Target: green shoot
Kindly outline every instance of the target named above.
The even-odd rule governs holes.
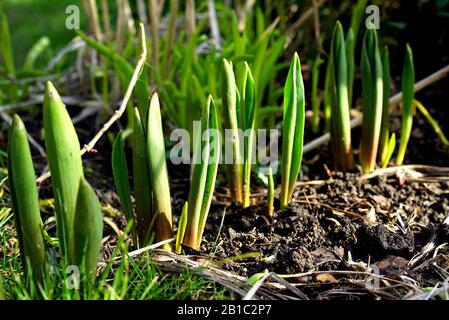
[[[360,161],[363,173],[369,173],[375,170],[379,141],[379,138],[382,120],[383,94],[383,87],[382,64],[378,46],[377,34],[375,29],[367,29],[363,42],[361,63],[362,77],[363,109],[363,114],[362,133],[360,149]]]
[[[353,87],[355,68],[355,41],[354,34],[351,28],[350,28],[347,35],[346,40],[346,53],[348,73],[348,98],[350,108],[352,106],[353,94]]]
[[[390,120],[389,113],[389,104],[391,80],[390,60],[389,55],[389,50],[386,45],[382,53],[383,79],[383,96],[382,117],[382,121],[380,134],[379,141],[379,155],[382,167],[386,164],[388,165],[387,157],[389,149]]]
[[[268,187],[267,200],[268,212],[270,216],[273,215],[274,211],[274,192],[275,188],[274,185],[274,181],[271,167],[269,167],[268,170]]]
[[[122,208],[128,223],[131,223],[134,219],[134,211],[133,213],[131,194],[130,187],[128,179],[128,169],[125,152],[124,145],[124,141],[122,133],[119,133],[113,145],[112,154],[112,167],[114,180],[115,184]],[[137,240],[135,237],[136,233],[134,227],[132,232],[135,243]]]
[[[231,200],[232,202],[241,204],[243,201],[243,172],[242,163],[243,165],[240,143],[238,113],[238,91],[236,85],[234,73],[232,65],[225,59],[223,59],[222,102],[222,114],[223,128],[225,131],[225,136],[230,135],[226,137],[226,141],[231,141],[232,145],[232,159],[229,159],[231,163],[225,165],[230,186]]]
[[[147,153],[151,183],[153,190],[153,214],[155,217],[156,239],[157,242],[169,239],[173,237],[172,222],[171,199],[165,153],[164,137],[163,132],[159,100],[157,94],[154,94],[151,99],[148,114],[148,121],[146,139]],[[168,244],[164,245],[164,249],[170,249],[170,245]]]
[[[188,206],[188,202],[186,202],[183,207],[181,215],[179,219],[177,232],[176,236],[175,247],[175,252],[180,255],[181,251],[182,247],[181,248],[182,241],[184,237],[187,225]]]
[[[44,280],[44,273],[46,269],[45,248],[42,231],[42,224],[40,213],[38,198],[38,193],[35,180],[35,173],[25,127],[18,115],[14,116],[9,135],[8,152],[8,175],[11,192],[12,201],[18,236],[20,250],[25,276],[35,280],[42,284]]]
[[[392,157],[396,147],[396,134],[394,133],[393,132],[390,138],[389,137],[389,142],[387,152],[385,158],[382,162],[381,164],[382,168],[386,168],[388,165]]]
[[[413,101],[414,106],[420,111],[421,115],[422,114],[432,127],[438,137],[445,146],[449,146],[449,142],[445,135],[441,129],[440,125],[438,123],[432,116],[422,103],[415,99]]]
[[[281,208],[285,208],[289,204],[299,172],[302,159],[302,153],[304,133],[305,113],[304,88],[299,57],[296,52],[291,63],[284,90],[283,138],[282,143],[283,148],[282,161],[281,191],[280,196],[281,204]]]
[[[218,167],[218,161],[220,154],[221,143],[219,137],[213,134],[218,132],[217,114],[215,104],[211,96],[209,95],[207,105],[203,110],[201,121],[201,138],[195,145],[194,155],[200,155],[199,161],[194,161],[191,188],[189,194],[187,213],[187,221],[182,241],[183,244],[197,250],[200,246],[202,237],[214,190]],[[207,139],[202,140],[204,133],[208,133]],[[182,225],[178,226],[182,229]]]
[[[324,60],[317,56],[313,64],[312,69],[312,96],[311,100],[312,112],[312,117],[311,122],[312,132],[316,134],[319,130],[319,125],[320,117],[319,119],[320,105],[320,99],[318,95],[319,73],[319,69]]]
[[[243,127],[245,133],[244,140],[244,183],[245,187],[243,207],[248,207],[250,204],[250,184],[252,161],[252,150],[254,135],[254,129],[256,109],[256,90],[254,80],[252,76],[251,71],[247,63],[245,61],[245,70],[243,84],[243,116],[244,120]]]
[[[337,22],[332,39],[329,70],[330,74],[328,87],[328,91],[331,107],[331,113],[330,126],[331,140],[335,165],[338,170],[345,171],[352,169],[353,165],[353,154],[351,142],[350,120],[348,94],[348,85],[346,53],[344,36],[343,32],[343,28],[340,22]]]
[[[413,107],[415,75],[414,70],[413,54],[411,48],[407,43],[405,61],[404,63],[402,77],[402,96],[403,110],[401,126],[401,133],[398,154],[397,153],[396,164],[397,166],[402,165],[404,160],[408,142],[410,137],[413,123]]]
[[[76,265],[80,266],[81,273],[90,287],[94,284],[96,276],[96,271],[102,242],[103,228],[103,216],[101,210],[100,204],[96,195],[92,188],[82,176],[81,178],[76,205],[76,211],[74,223],[74,254]]]
[[[150,231],[152,222],[154,218],[152,204],[151,180],[148,163],[148,157],[146,147],[146,136],[144,126],[138,108],[134,108],[133,133],[133,145],[132,149],[134,193],[135,201],[135,208],[137,224],[136,226],[140,245],[145,247]]]
[[[73,263],[73,226],[75,214],[76,200],[80,180],[83,175],[83,171],[80,150],[80,144],[76,132],[66,108],[54,86],[51,82],[47,82],[43,108],[44,122],[45,143],[55,199],[57,230],[61,248],[68,264]]]

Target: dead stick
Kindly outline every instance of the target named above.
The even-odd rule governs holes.
[[[449,74],[449,64],[441,69],[432,74],[416,83],[414,87],[414,92],[417,92],[430,85],[440,80]],[[309,152],[330,141],[330,135],[331,134],[327,133],[313,140],[305,145],[303,151],[304,154]],[[402,92],[399,92],[391,97],[389,100],[390,106],[391,107],[395,105],[402,100]],[[363,115],[362,114],[352,119],[350,124],[352,129],[362,124]]]
[[[90,142],[81,149],[81,155],[83,155],[87,152],[91,151],[95,145],[99,140],[102,136],[122,115],[125,111],[132,94],[134,88],[137,82],[145,64],[147,56],[147,51],[145,33],[144,27],[142,23],[140,23],[140,39],[142,46],[142,51],[135,69],[120,107],[116,110],[112,116],[103,126]],[[50,177],[50,173],[48,172],[38,178],[36,182],[39,184],[45,180]]]

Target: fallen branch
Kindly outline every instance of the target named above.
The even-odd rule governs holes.
[[[117,120],[119,120],[125,111],[132,94],[134,88],[137,82],[145,64],[147,56],[147,51],[145,33],[144,27],[142,23],[140,23],[140,41],[142,45],[142,51],[133,74],[124,97],[119,109],[116,110],[112,116],[103,126],[98,133],[94,136],[92,140],[81,149],[81,155],[84,155],[86,152],[90,152],[98,141]],[[48,172],[42,175],[37,179],[37,183],[40,184],[45,180],[50,177],[50,173]]]
[[[434,73],[416,83],[414,87],[414,92],[417,92],[430,85],[440,80],[449,74],[449,64]],[[313,150],[330,141],[330,135],[331,134],[327,133],[319,137],[306,144],[303,149],[304,154],[309,152]],[[390,108],[400,102],[402,98],[402,92],[400,92],[389,98]],[[351,120],[351,128],[354,128],[362,124],[363,114],[357,116]]]

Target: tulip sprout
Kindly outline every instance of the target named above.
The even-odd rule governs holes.
[[[304,88],[299,57],[296,52],[291,63],[284,89],[284,103],[283,126],[283,134],[282,143],[283,147],[282,162],[281,191],[280,196],[281,208],[285,208],[289,204],[300,169],[302,158],[303,141],[304,137],[305,109]]]
[[[403,68],[402,79],[402,96],[403,110],[401,128],[401,134],[400,139],[399,148],[396,160],[396,165],[402,165],[404,159],[407,146],[411,133],[413,121],[413,110],[414,88],[415,79],[413,58],[413,54],[411,48],[407,43],[405,60]]]
[[[353,166],[353,154],[351,142],[350,119],[349,111],[347,65],[345,43],[343,29],[341,23],[337,22],[332,39],[331,50],[329,64],[329,95],[331,110],[330,131],[332,142],[332,146],[335,163],[338,170],[345,171],[350,170]]]
[[[73,262],[73,227],[78,190],[80,181],[83,176],[83,171],[80,150],[80,146],[74,126],[64,104],[55,88],[51,82],[47,82],[43,108],[45,139],[45,143],[52,180],[53,191],[55,198],[55,206],[57,226],[57,230],[61,248],[69,264]]]
[[[382,120],[383,102],[383,87],[382,64],[378,46],[377,35],[375,29],[367,29],[363,42],[361,63],[362,75],[363,107],[363,113],[362,134],[360,150],[360,161],[363,173],[369,173],[375,170],[379,142],[379,138]]]
[[[235,77],[232,64],[225,59],[223,59],[222,100],[222,114],[223,128],[225,133],[226,141],[229,141],[231,145],[232,159],[226,159],[226,171],[230,188],[231,198],[232,202],[239,203],[239,204],[243,203],[243,169],[242,152],[240,144],[239,125],[238,119],[240,115],[238,111],[240,107],[240,97],[236,86]]]
[[[128,178],[128,169],[126,161],[123,138],[120,133],[113,146],[112,159],[112,164],[116,188],[128,223],[134,223],[131,227],[131,232],[136,246],[146,246],[154,233],[156,241],[164,241],[173,237],[172,224],[171,201],[167,168],[165,157],[165,149],[158,95],[154,94],[151,99],[147,117],[147,125],[145,129],[139,109],[134,107],[132,151],[134,186],[135,210],[133,210],[131,202],[131,193]],[[169,250],[171,245],[167,244],[163,247]]]
[[[99,201],[93,190],[84,178],[83,170],[81,162],[80,145],[72,122],[64,104],[52,83],[47,82],[44,100],[44,117],[45,143],[49,164],[55,201],[56,227],[64,265],[74,264],[80,267],[83,276],[87,285],[91,286],[95,282],[96,270],[101,246],[103,227],[103,218]],[[8,147],[8,169],[13,207],[18,228],[19,242],[22,259],[25,269],[25,273],[40,284],[44,284],[47,267],[45,257],[45,249],[34,170],[25,127],[19,116],[14,116],[10,132]]]
[[[183,244],[194,249],[199,248],[204,230],[207,217],[212,199],[217,174],[221,143],[218,133],[217,114],[215,104],[211,96],[209,96],[201,118],[201,140],[195,143],[194,155],[197,155],[197,161],[194,161],[191,188],[189,194],[188,201],[183,210],[178,228],[178,239],[182,239]],[[184,216],[187,210],[186,224]]]
[[[388,156],[389,151],[391,142],[389,138],[390,133],[390,129],[389,104],[389,100],[391,89],[390,90],[391,82],[391,74],[390,65],[389,50],[386,45],[382,53],[383,79],[383,93],[382,116],[382,121],[380,134],[379,141],[379,156],[382,167],[386,167],[389,161]]]
[[[31,276],[32,279],[36,279],[37,283],[43,283],[44,275],[46,269],[45,248],[42,232],[42,224],[39,207],[38,198],[38,193],[35,180],[35,173],[25,127],[21,119],[17,115],[14,116],[9,135],[8,152],[8,170],[13,209],[16,223],[20,250],[26,276]]]

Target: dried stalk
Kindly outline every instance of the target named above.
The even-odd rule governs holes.
[[[290,43],[293,38],[297,35],[297,31],[305,21],[306,21],[311,17],[313,16],[315,10],[314,7],[311,7],[300,16],[299,19],[292,23],[288,30],[287,29],[286,33],[288,40],[287,42]],[[317,9],[321,6],[327,1],[325,0],[319,0],[316,4]]]
[[[94,37],[97,41],[101,41],[102,39],[102,33],[99,20],[98,11],[97,5],[95,0],[84,0],[83,2],[88,18],[88,22],[89,28],[92,33]]]
[[[151,63],[154,67],[158,73],[159,67],[159,29],[158,31],[159,25],[159,14],[160,10],[158,5],[157,0],[149,0],[150,33],[151,37]]]
[[[195,0],[186,0],[185,11],[185,28],[187,37],[187,41],[189,41],[196,28],[195,25],[196,21],[195,20]]]
[[[176,23],[177,15],[179,4],[179,0],[171,0],[170,5],[170,12],[169,25],[167,39],[167,45],[165,49],[165,77],[167,78],[169,74],[171,67],[173,53],[173,49],[176,36]]]
[[[208,8],[209,18],[211,33],[212,38],[216,47],[217,48],[221,48],[221,38],[219,30],[217,15],[214,2],[213,0],[208,0]]]
[[[110,17],[108,7],[107,0],[101,0],[102,15],[103,21],[103,27],[105,31],[105,36],[108,42],[111,38],[111,30]]]

